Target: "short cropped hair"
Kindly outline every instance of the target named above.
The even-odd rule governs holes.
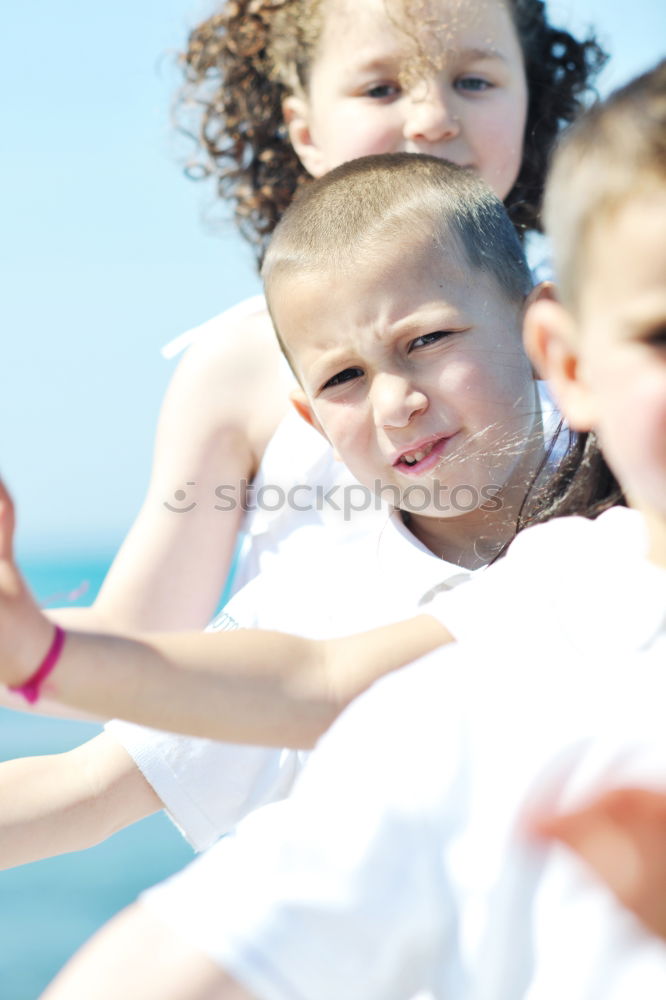
[[[575,310],[579,300],[586,251],[591,231],[638,194],[653,187],[664,187],[666,180],[666,59],[653,69],[637,78],[585,113],[564,135],[557,149],[546,191],[545,210],[546,230],[552,240],[556,269],[564,302]]]
[[[383,249],[405,245],[406,253],[412,251],[414,236],[435,253],[453,244],[460,249],[461,265],[490,274],[510,301],[522,302],[533,284],[519,240],[502,203],[484,182],[470,171],[428,155],[400,153],[369,156],[345,163],[301,189],[274,232],[262,270],[269,306],[275,281],[294,273],[320,273],[324,275],[353,268],[354,263],[374,255],[381,267]]]

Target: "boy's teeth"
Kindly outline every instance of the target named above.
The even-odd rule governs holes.
[[[434,443],[420,450],[405,454],[402,459],[405,464],[412,465],[416,464],[429,454],[434,446]]]

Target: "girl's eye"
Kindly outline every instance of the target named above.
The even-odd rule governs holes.
[[[364,96],[377,100],[385,99],[396,96],[399,92],[399,86],[395,83],[380,83],[367,88],[364,92]]]
[[[484,78],[472,76],[460,77],[456,82],[456,87],[460,90],[470,93],[479,93],[493,88],[494,84]]]
[[[410,352],[415,349],[429,346],[451,335],[451,331],[435,331],[416,338],[410,342],[408,349]]]
[[[356,378],[360,377],[364,374],[360,368],[347,368],[335,375],[325,382],[320,391],[322,391],[332,387],[338,386],[351,381]]]

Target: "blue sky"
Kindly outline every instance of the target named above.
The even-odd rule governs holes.
[[[258,289],[250,254],[229,225],[224,235],[207,228],[203,219],[213,192],[184,178],[182,171],[183,144],[176,141],[169,120],[170,102],[178,80],[174,53],[182,46],[189,27],[215,8],[202,0],[116,0],[112,3],[81,4],[79,0],[26,0],[6,8],[0,45],[5,109],[0,168],[4,197],[1,254],[2,364],[0,368],[0,467],[18,501],[20,550],[26,553],[111,553],[120,542],[141,500],[149,475],[152,441],[159,404],[174,366],[159,355],[161,344]],[[666,4],[657,0],[551,0],[551,20],[580,29],[593,24],[613,57],[600,83],[604,93],[665,54]]]

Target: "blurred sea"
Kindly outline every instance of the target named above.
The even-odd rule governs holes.
[[[121,908],[136,898],[138,892],[186,864],[194,854],[166,817],[159,814],[117,834],[107,842],[85,852],[66,855],[0,873],[0,1000],[35,1000],[53,976],[84,940]],[[62,752],[92,737],[99,728],[89,724],[28,716],[0,709],[0,761],[27,755]],[[84,605],[92,602],[109,565],[105,559],[83,561],[22,561],[21,566],[40,602],[46,606]]]

